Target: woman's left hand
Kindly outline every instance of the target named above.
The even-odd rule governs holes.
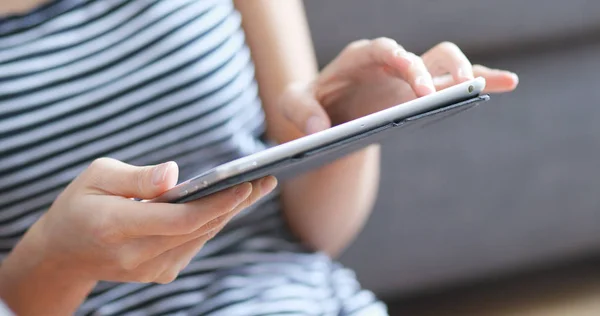
[[[506,92],[515,89],[518,83],[517,75],[508,71],[492,69],[479,65],[473,65],[457,46],[448,42],[439,43],[421,56],[408,52],[393,40],[386,38],[372,40],[362,40],[351,43],[325,68],[313,83],[296,83],[289,86],[280,101],[281,109],[285,117],[306,134],[311,134],[341,123],[411,100],[480,76],[486,79],[486,93]]]

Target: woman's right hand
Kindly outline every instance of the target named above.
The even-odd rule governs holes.
[[[232,217],[274,189],[276,182],[275,178],[268,177],[249,183],[244,183],[195,201],[183,204],[148,203],[136,201],[130,198],[152,199],[175,185],[178,177],[178,166],[172,162],[156,166],[136,167],[109,158],[101,158],[92,163],[89,168],[73,181],[55,201],[50,209],[28,232],[21,242],[33,244],[38,253],[33,255],[51,266],[84,279],[123,282],[145,282],[168,283],[172,281],[209,239],[213,237]]]

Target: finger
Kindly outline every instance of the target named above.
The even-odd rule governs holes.
[[[308,135],[316,133],[331,127],[331,123],[328,115],[316,99],[311,88],[298,84],[290,85],[280,100],[280,104],[285,118],[292,122],[298,129]]]
[[[491,69],[487,67],[480,65],[474,65],[474,73],[478,76],[484,77],[486,80],[486,87],[484,91],[490,93],[498,93],[511,91],[515,89],[518,85],[519,81],[519,77],[514,73],[505,70]]]
[[[183,269],[185,269],[206,243],[217,235],[227,224],[229,220],[226,222],[222,223],[215,229],[206,234],[193,239],[188,240],[184,243],[180,245],[176,248],[184,248],[182,256],[176,256],[175,261],[171,266],[170,271],[165,271],[167,274],[167,276],[163,275],[159,277],[159,282],[161,278],[162,278],[170,276],[179,274]],[[241,210],[231,212],[231,218],[238,214]]]
[[[85,188],[97,192],[130,198],[132,197],[146,199],[154,198],[169,189],[175,186],[178,176],[178,165],[174,162],[169,162],[155,166],[149,166],[139,167],[130,165],[111,158],[101,158],[96,160],[91,164],[77,181],[83,181]]]
[[[414,55],[408,52],[394,40],[387,38],[379,38],[372,41],[369,46],[365,47],[366,53],[365,55],[369,58],[371,63],[374,63],[379,66],[386,66],[392,68],[392,70],[399,74],[409,71],[414,62]]]
[[[143,261],[152,259],[169,250],[177,247],[189,241],[205,235],[212,237],[219,231],[234,217],[242,211],[255,203],[260,199],[270,193],[276,186],[278,181],[273,177],[269,176],[256,181],[252,182],[253,188],[255,188],[247,199],[230,212],[222,215],[208,222],[192,233],[178,236],[152,236],[136,240],[136,242],[129,244],[123,251],[127,252],[140,251],[146,255]]]
[[[348,70],[351,75],[352,70],[375,66],[390,66],[401,71],[407,70],[411,65],[411,60],[404,57],[403,52],[406,52],[403,47],[394,40],[389,38],[379,38],[372,40],[361,40],[353,42],[344,49],[332,63],[325,67],[321,73],[320,80],[327,81],[335,78],[340,72],[345,74]]]
[[[431,76],[422,59],[413,53],[407,51],[401,46],[391,39],[382,38],[373,41],[371,46],[370,53],[372,59],[376,62],[383,66],[385,70],[410,84],[414,92],[418,96],[423,96],[435,92]]]
[[[142,263],[133,269],[122,271],[120,276],[117,278],[121,281],[148,283],[169,283],[176,279],[179,271],[177,266],[178,259],[189,256],[190,253],[197,253],[210,238],[206,235],[205,235],[191,241],[179,247],[170,250],[153,259]]]
[[[482,77],[486,79],[486,87],[483,92],[486,93],[498,93],[512,91],[517,87],[519,80],[517,75],[509,71],[492,69],[479,65],[474,65],[473,69],[475,77]],[[436,85],[436,89],[442,90],[457,84],[457,82],[449,75],[442,76],[434,77],[434,84]]]
[[[129,204],[125,206],[121,206],[114,209],[121,210],[113,213],[113,220],[123,234],[129,236],[140,236],[161,235],[168,236],[189,234],[195,231],[212,220],[233,210],[241,204],[247,206],[247,199],[254,190],[259,190],[263,184],[274,187],[277,183],[274,177],[266,177],[255,182],[262,184],[255,187],[250,183],[241,184],[189,203],[179,204],[148,203],[126,200],[120,202]]]
[[[407,52],[404,48],[391,39],[383,38],[372,41],[369,52],[371,57],[375,62],[384,67],[385,70],[410,84],[413,90],[417,96],[423,96],[435,92],[431,76],[422,59],[411,52]]]
[[[176,279],[180,273],[202,249],[206,243],[211,237],[209,236],[203,236],[187,242],[180,246],[157,258],[156,260],[164,262],[160,265],[166,268],[155,278],[154,282],[161,284],[166,284],[170,283]]]
[[[379,67],[392,75],[409,83],[417,96],[422,96],[435,92],[431,77],[427,69],[424,65],[420,57],[408,52],[400,45],[392,39],[386,38],[379,38],[371,41],[365,40],[358,41],[351,44],[340,54],[336,60],[324,69],[320,77],[320,81],[326,81],[335,79],[340,74],[350,70],[368,67]],[[318,93],[321,95],[334,94],[326,91]],[[332,87],[332,89],[337,89],[340,87]]]
[[[422,59],[418,56],[412,53],[408,53],[412,61],[412,65],[406,72],[401,74],[405,81],[410,84],[416,96],[424,96],[435,92],[436,90],[431,76],[429,72]]]
[[[119,250],[125,253],[137,253],[138,257],[133,259],[135,262],[140,263],[148,261],[158,257],[159,256],[192,240],[205,236],[210,239],[215,235],[217,230],[219,230],[227,224],[233,217],[239,213],[239,210],[235,210],[218,217],[210,221],[195,231],[189,234],[173,236],[151,236],[144,238],[140,238],[133,242],[128,244]]]
[[[449,42],[444,42],[437,45],[425,53],[424,53],[422,57],[429,70],[434,74],[434,76],[450,73],[455,82],[459,83],[473,79],[474,75],[471,63],[458,46]]]
[[[192,233],[209,222],[229,212],[246,200],[253,190],[253,186],[249,183],[245,183],[210,195],[189,203],[177,204],[155,203],[126,200],[110,201],[114,204],[121,203],[117,205],[102,205],[105,209],[110,210],[110,223],[116,226],[123,235],[137,237],[155,235],[182,235]]]
[[[219,225],[207,233],[198,237],[188,240],[174,248],[167,251],[151,261],[156,261],[163,263],[158,265],[164,267],[163,272],[155,278],[155,282],[163,284],[169,283],[176,279],[179,274],[191,261],[206,243],[206,242],[214,237],[227,223],[234,216],[246,207],[249,206],[272,191],[276,185],[276,181],[274,177],[266,177],[252,184],[260,189],[253,190],[253,194],[246,200],[245,205],[241,205],[235,210],[227,215],[228,219],[218,224]]]
[[[262,198],[271,193],[276,187],[278,182],[276,178],[272,176],[269,176],[262,178],[252,182],[255,189],[244,202],[237,206],[233,211],[240,211],[249,207],[257,202]]]

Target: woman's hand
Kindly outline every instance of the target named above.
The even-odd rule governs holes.
[[[0,268],[0,294],[15,311],[21,314],[35,314],[34,306],[38,302],[40,307],[57,307],[56,314],[70,313],[88,293],[73,294],[77,288],[85,288],[89,291],[97,281],[168,283],[172,281],[209,239],[213,237],[235,215],[274,189],[276,182],[275,178],[268,177],[249,183],[245,183],[187,204],[171,204],[139,202],[131,198],[152,199],[175,185],[178,177],[178,166],[172,162],[156,166],[136,167],[111,159],[103,158],[96,161],[67,187],[50,208],[29,230]],[[51,298],[55,288],[43,290],[42,288],[55,285],[63,290],[53,301],[42,304],[41,300]],[[31,292],[42,292],[41,298],[29,300]],[[48,310],[43,313],[49,315],[56,313]]]
[[[472,66],[468,59],[456,45],[446,42],[437,45],[421,56],[408,52],[393,40],[386,38],[381,38],[374,40],[361,40],[350,44],[325,68],[314,82],[291,84],[280,100],[280,105],[285,117],[306,134],[311,134],[341,123],[411,100],[480,76],[486,79],[486,92],[506,92],[515,89],[518,83],[517,75],[508,71],[491,69],[480,65]]]
[[[176,163],[168,163],[155,167],[135,167],[110,159],[99,159],[68,187],[35,227],[38,231],[33,234],[43,240],[45,258],[61,266],[65,266],[89,279],[125,282],[147,282],[170,283],[208,240],[214,236],[231,218],[269,192],[275,187],[276,181],[271,177],[249,183],[245,183],[193,202],[180,204],[143,203],[128,198],[152,199],[176,184],[178,171]]]

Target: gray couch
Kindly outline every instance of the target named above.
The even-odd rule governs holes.
[[[380,196],[373,215],[360,236],[341,259],[345,264],[355,269],[364,285],[383,297],[395,297],[426,289],[449,285],[597,253],[600,248],[600,74],[600,1],[573,0],[567,1],[492,1],[462,0],[458,1],[388,0],[310,0],[305,3],[320,63],[325,65],[351,40],[384,36],[392,37],[412,52],[420,52],[445,39],[459,44],[475,62],[513,70],[520,74],[521,84],[515,92],[505,95],[494,95],[487,105],[424,129],[385,142],[383,148],[383,171]]]

